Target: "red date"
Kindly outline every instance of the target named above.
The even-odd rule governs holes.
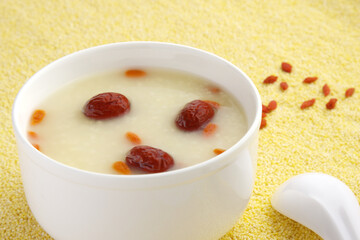
[[[131,149],[128,153],[126,157],[126,163],[130,166],[134,167],[139,168],[149,173],[154,173],[163,172],[167,170],[174,165],[174,161],[171,155],[160,149],[159,149],[144,145],[136,146]]]
[[[83,109],[84,115],[90,118],[98,120],[111,118],[119,116],[124,114],[130,110],[130,103],[128,99],[123,95],[119,93],[109,92],[105,92],[107,93],[102,93],[95,96],[90,99],[85,105]]]
[[[195,100],[186,104],[182,110],[181,110],[176,119],[175,122],[178,128],[185,131],[194,131],[207,124],[213,117],[215,113],[215,111],[212,105],[204,101],[200,100]]]

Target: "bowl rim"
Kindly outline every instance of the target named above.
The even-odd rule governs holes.
[[[128,42],[119,42],[101,45],[80,50],[64,56],[50,63],[42,68],[30,77],[23,85],[17,94],[13,103],[11,115],[14,132],[20,137],[15,140],[22,142],[30,151],[35,151],[49,164],[53,165],[53,167],[59,167],[80,175],[112,179],[135,179],[148,180],[158,178],[164,178],[171,176],[185,174],[191,172],[198,172],[205,166],[214,165],[222,159],[229,155],[233,154],[234,150],[242,147],[259,129],[261,118],[261,100],[260,95],[255,85],[249,77],[239,68],[227,60],[210,52],[190,46],[166,42],[148,41],[132,41]],[[219,60],[225,63],[231,67],[244,77],[250,86],[250,90],[254,93],[257,109],[254,120],[244,135],[233,145],[223,153],[200,163],[183,168],[159,173],[132,175],[121,175],[101,173],[84,170],[64,164],[49,157],[33,148],[31,144],[20,130],[18,125],[18,121],[16,117],[16,112],[19,111],[17,107],[21,97],[31,83],[37,79],[39,75],[54,67],[59,63],[78,55],[91,53],[106,48],[111,48],[119,46],[123,47],[127,45],[152,46],[160,46],[181,48],[197,52]]]

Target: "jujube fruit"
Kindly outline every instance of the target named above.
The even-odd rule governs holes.
[[[119,93],[111,92],[105,92],[107,93],[102,93],[95,96],[90,99],[85,105],[83,109],[84,115],[90,118],[98,120],[107,119],[115,117],[122,115],[126,113],[130,110],[130,103],[128,99],[123,95]]]
[[[185,131],[193,131],[197,130],[208,123],[213,117],[215,113],[215,111],[212,105],[204,101],[200,100],[195,100],[186,104],[184,107],[177,116],[175,122],[177,127]]]
[[[126,157],[126,163],[130,166],[140,169],[149,173],[153,173],[164,172],[170,168],[174,165],[174,161],[171,155],[164,151],[160,149],[144,145],[139,145],[141,146],[136,146],[131,149],[128,153]]]

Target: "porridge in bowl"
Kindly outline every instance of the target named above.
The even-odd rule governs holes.
[[[168,43],[142,42],[127,42],[110,44],[82,50],[52,62],[32,76],[24,85],[15,99],[12,112],[14,132],[19,154],[19,162],[25,195],[31,211],[42,228],[54,239],[118,239],[121,232],[121,238],[130,240],[143,239],[155,240],[164,239],[182,240],[187,239],[219,239],[231,229],[246,209],[254,184],[256,168],[258,137],[261,115],[261,101],[259,93],[250,78],[233,64],[211,53],[191,47]],[[132,166],[127,166],[133,175],[120,175],[112,166],[118,162],[126,163],[126,157],[133,147],[146,146],[162,150],[171,156],[174,163],[163,173],[149,174]],[[130,110],[122,112],[117,107],[116,116],[100,120],[90,118],[84,114],[90,99],[102,93],[115,93],[124,95],[129,100]],[[183,130],[177,124],[177,119],[192,119],[191,110],[199,105],[190,103],[199,100],[217,102],[221,107],[213,113],[207,106],[200,121],[192,121],[198,128],[194,130]],[[140,68],[147,74],[141,76],[123,78],[129,68]],[[240,116],[232,116],[234,109],[240,109]],[[225,91],[209,87],[213,82]],[[37,112],[35,122],[31,124],[32,114]],[[209,127],[205,135],[204,130],[211,123],[218,127]],[[164,71],[160,69],[175,69],[182,72]],[[201,76],[200,84],[191,81]],[[230,93],[231,97],[222,99],[224,93]],[[30,145],[38,144],[40,152]],[[35,138],[29,135],[30,130],[35,133]],[[215,153],[225,152],[216,157]],[[245,134],[239,129],[247,129]]]
[[[53,93],[35,108],[28,130],[28,140],[41,152],[57,161],[73,167],[89,171],[111,174],[138,174],[168,171],[186,167],[203,162],[221,153],[236,143],[245,134],[248,125],[241,106],[235,101],[231,95],[217,86],[198,76],[179,71],[148,68],[150,69],[130,69],[82,78],[71,83]]]

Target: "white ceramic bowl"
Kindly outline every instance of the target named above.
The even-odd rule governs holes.
[[[245,209],[252,191],[256,167],[258,131],[261,119],[261,101],[258,91],[250,79],[239,69],[227,61],[213,54],[193,48],[174,44],[151,42],[130,42],[110,44],[83,50],[64,57],[46,66],[27,81],[18,94],[13,106],[13,123],[19,155],[21,171],[26,197],[31,210],[39,223],[53,238],[60,240],[122,239],[131,240],[194,239],[198,240],[217,239],[231,229]],[[248,121],[248,131],[238,142],[224,153],[202,163],[182,169],[162,173],[143,175],[110,175],[84,171],[59,163],[37,151],[27,140],[26,133],[31,114],[39,103],[47,96],[65,84],[82,76],[125,67],[160,67],[180,70],[199,75],[218,84],[235,96],[243,107]]]

